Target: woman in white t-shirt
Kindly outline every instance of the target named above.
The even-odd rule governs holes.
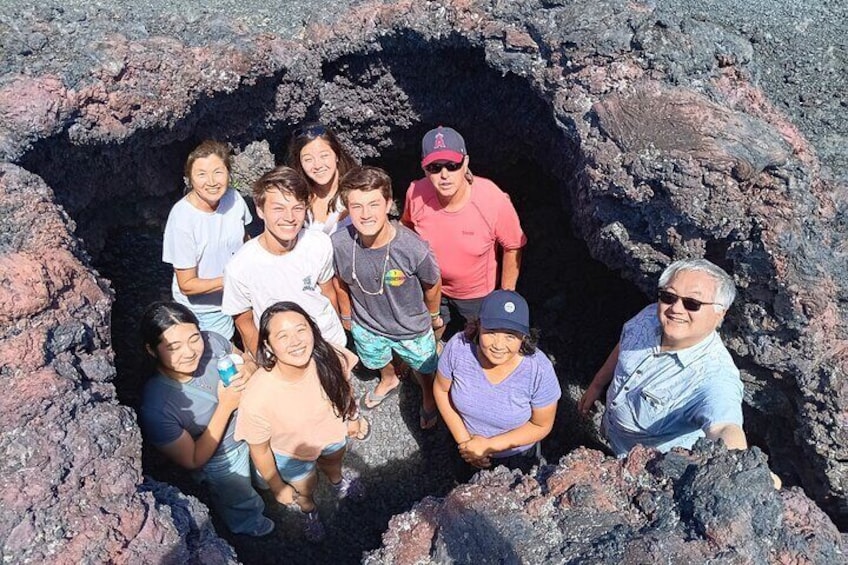
[[[229,147],[221,142],[207,140],[203,142],[188,155],[184,171],[188,189],[186,195],[175,204],[171,210],[165,227],[163,242],[163,261],[173,266],[172,294],[175,301],[188,307],[197,317],[202,330],[216,332],[230,339],[234,333],[233,319],[221,311],[224,266],[248,238],[244,227],[252,222],[252,216],[242,196],[229,186],[231,158]]]
[[[287,165],[298,172],[307,180],[312,198],[307,214],[306,229],[320,230],[329,235],[351,223],[338,193],[339,179],[357,163],[341,143],[333,131],[318,123],[312,123],[296,129],[288,147]]]

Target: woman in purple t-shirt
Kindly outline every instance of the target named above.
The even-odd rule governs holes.
[[[549,434],[552,429],[561,389],[551,362],[535,345],[535,336],[529,326],[529,311],[526,301],[515,291],[495,290],[483,300],[478,321],[470,323],[464,333],[455,335],[446,345],[441,355],[434,385],[434,395],[441,415],[457,443],[462,460],[478,470],[500,464],[527,472],[539,459],[538,443]]]

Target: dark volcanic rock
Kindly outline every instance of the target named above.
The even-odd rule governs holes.
[[[593,450],[580,449],[563,458],[557,466],[541,467],[533,477],[507,471],[504,467],[479,473],[470,484],[461,486],[442,499],[427,498],[407,513],[394,517],[383,537],[383,547],[368,554],[363,562],[373,564],[452,563],[693,563],[835,563],[844,561],[842,536],[821,510],[797,506],[805,497],[796,490],[774,490],[763,455],[756,450],[732,454],[720,447],[702,441],[691,453],[682,451],[664,455],[637,447],[626,460],[616,460]]]
[[[133,315],[110,327],[112,292],[92,267],[122,266],[113,281],[137,279],[132,259],[159,257],[156,235],[183,186],[181,161],[198,140],[214,136],[236,146],[240,188],[273,159],[280,162],[293,125],[316,117],[335,128],[360,159],[390,166],[398,192],[421,171],[415,164],[420,135],[435,123],[451,124],[467,136],[474,172],[495,179],[512,195],[530,237],[520,288],[528,296],[566,391],[548,453],[554,456],[598,438],[574,417],[574,400],[613,344],[620,324],[648,299],[621,282],[609,293],[609,273],[585,257],[563,251],[573,229],[594,257],[649,296],[661,269],[677,257],[704,256],[731,271],[741,291],[722,331],[746,379],[746,430],[787,484],[798,484],[842,526],[848,517],[848,332],[846,246],[848,187],[821,167],[814,147],[756,85],[770,71],[757,56],[771,38],[737,33],[703,17],[658,7],[656,2],[590,1],[406,0],[394,3],[366,2],[277,35],[202,10],[141,20],[128,8],[33,7],[16,18],[1,17],[4,74],[0,78],[0,305],[3,394],[0,469],[4,506],[0,529],[4,560],[133,561],[201,558],[178,516],[143,487],[139,435],[131,409],[116,402],[115,385],[130,406],[140,370],[132,357]],[[830,527],[800,491],[764,492],[760,455],[664,457],[636,453],[625,465],[581,451],[574,462],[592,458],[595,467],[568,463],[542,482],[553,492],[577,472],[588,478],[563,488],[552,508],[535,482],[489,473],[477,484],[454,491],[443,504],[427,499],[414,512],[432,516],[404,532],[435,560],[476,555],[529,555],[528,559],[656,561],[659,546],[680,562],[685,554],[730,561],[828,559],[834,553]],[[439,455],[451,447],[443,433],[435,450],[399,422],[377,421],[375,438],[355,463],[374,492],[361,533],[337,524],[344,546],[309,550],[298,539],[276,553],[277,539],[239,545],[245,559],[358,560],[360,549],[373,549],[389,515],[409,508],[412,496],[449,490]],[[764,536],[772,545],[715,550],[712,535],[728,543]],[[469,515],[462,504],[467,491],[494,504]],[[530,497],[532,513],[512,521],[502,517]],[[490,531],[468,546],[462,528]],[[540,517],[557,511],[556,527],[538,528]],[[427,474],[406,490],[397,477]],[[125,357],[116,376],[113,346]],[[222,561],[232,558],[224,545],[214,542]],[[167,293],[167,282],[148,291],[156,297]],[[591,521],[571,512],[589,505]],[[610,479],[624,486],[604,491]]]
[[[186,546],[188,532],[141,483],[141,438],[132,410],[118,404],[110,381],[114,376],[108,334],[111,296],[104,282],[95,276],[71,233],[73,225],[54,203],[50,189],[37,177],[11,164],[0,165],[0,208],[4,213],[4,229],[0,247],[0,300],[4,332],[0,339],[4,393],[0,402],[3,424],[0,440],[0,486],[2,553],[5,562],[166,562],[172,557],[184,562],[206,557],[232,558],[232,550],[225,544],[203,548]],[[185,518],[203,524],[206,510],[171,492],[172,508],[182,499]]]

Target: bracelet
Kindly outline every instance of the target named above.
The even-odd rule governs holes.
[[[438,312],[430,312],[430,315],[431,319],[435,319],[439,317],[440,317],[440,311],[436,311]]]
[[[352,317],[350,316],[341,315],[340,317],[342,321],[352,321]]]

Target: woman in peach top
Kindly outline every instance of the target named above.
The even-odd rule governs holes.
[[[279,302],[267,308],[260,320],[257,360],[261,368],[256,371],[241,399],[235,437],[248,443],[254,465],[269,487],[277,501],[302,512],[305,517],[305,533],[308,540],[319,541],[325,533],[313,500],[313,492],[318,482],[317,469],[324,473],[339,498],[361,499],[364,494],[361,482],[342,475],[342,464],[349,436],[363,441],[370,433],[370,423],[358,416],[349,376],[358,359],[351,351],[336,348],[325,341],[315,323],[300,306],[292,302]]]

